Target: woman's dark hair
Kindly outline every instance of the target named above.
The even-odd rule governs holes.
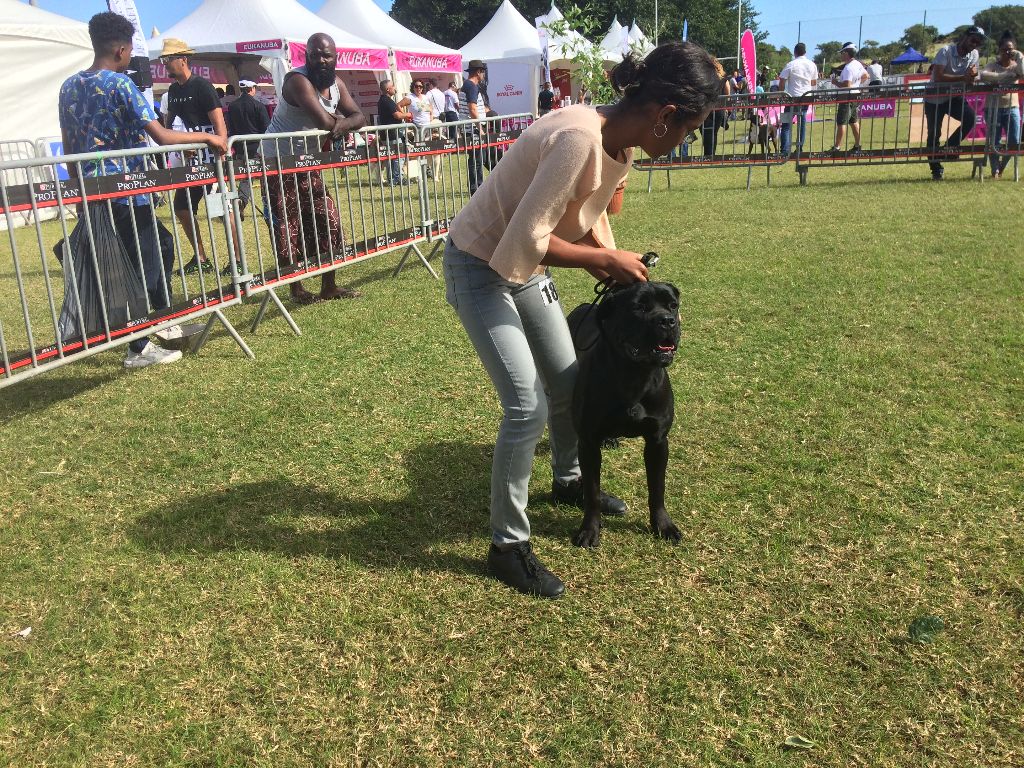
[[[88,30],[95,54],[104,55],[113,52],[115,48],[126,43],[130,44],[134,35],[134,26],[125,17],[113,12],[104,12],[93,15],[88,24]]]
[[[675,41],[658,46],[642,60],[629,53],[611,72],[610,80],[615,92],[622,95],[622,103],[637,106],[652,102],[662,105],[672,104],[677,107],[676,122],[702,114],[722,93],[724,73],[721,64],[696,43]]]
[[[1015,36],[1011,30],[1007,29],[1001,34],[998,45],[1000,47],[1007,42],[1012,42],[1015,46],[1017,41],[1016,42]]]

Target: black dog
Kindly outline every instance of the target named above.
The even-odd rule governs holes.
[[[682,536],[664,508],[665,480],[668,458],[668,433],[674,418],[674,396],[665,368],[672,363],[680,339],[678,289],[669,283],[638,282],[609,292],[593,312],[588,305],[574,310],[569,319],[579,355],[579,370],[574,392],[573,419],[578,438],[584,500],[584,522],[572,541],[580,547],[596,547],[599,543],[601,523],[600,497],[601,451],[603,441],[616,438],[643,436],[651,528],[656,536],[678,542]]]

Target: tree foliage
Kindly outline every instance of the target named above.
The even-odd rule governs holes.
[[[939,30],[935,27],[931,25],[919,24],[915,24],[905,29],[900,41],[905,46],[910,46],[922,53],[926,53],[929,47],[935,42],[939,35]]]
[[[995,52],[999,37],[1008,30],[1012,33],[1018,42],[1018,48],[1024,41],[1024,5],[1006,5],[1004,6],[993,6],[974,15],[972,20],[974,24],[983,28],[989,36],[983,52],[991,54]]]

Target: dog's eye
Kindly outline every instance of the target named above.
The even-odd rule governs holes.
[[[677,302],[671,302],[669,305],[669,309],[674,312],[678,310],[679,306]]]

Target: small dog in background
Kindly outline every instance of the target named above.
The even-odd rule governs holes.
[[[748,150],[748,156],[754,153],[755,143],[759,144],[762,155],[767,153],[767,146],[771,144],[773,153],[778,153],[778,145],[776,139],[777,128],[769,124],[766,116],[762,110],[751,109],[749,121],[750,125],[747,138]]]

